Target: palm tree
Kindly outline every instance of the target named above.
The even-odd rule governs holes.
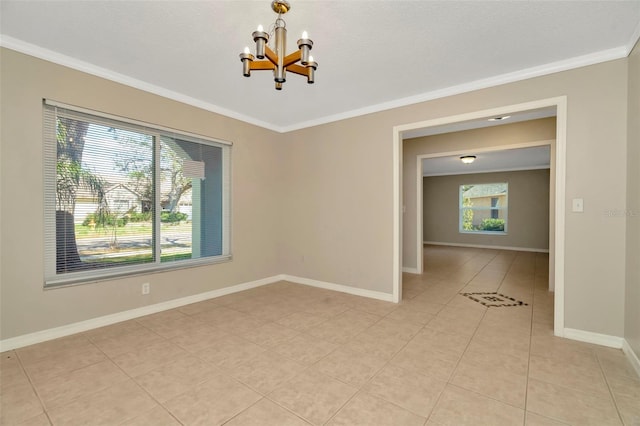
[[[56,272],[68,272],[80,269],[84,266],[79,256],[76,240],[74,218],[74,213],[78,189],[83,188],[89,190],[97,200],[98,204],[96,216],[102,217],[109,214],[105,196],[106,182],[98,176],[82,167],[82,158],[84,147],[84,141],[89,123],[67,118],[57,117],[57,124],[56,203]]]

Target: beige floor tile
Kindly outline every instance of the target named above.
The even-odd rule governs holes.
[[[624,421],[624,424],[633,426],[640,425],[640,399],[633,397],[620,395],[615,397],[616,404],[619,411]]]
[[[596,346],[585,343],[553,336],[531,336],[531,354],[549,358],[564,359],[570,362],[590,362],[585,358],[590,358],[592,362],[598,361],[593,349]]]
[[[288,327],[272,323],[267,323],[257,328],[241,334],[241,337],[266,348],[273,348],[298,335],[300,333]]]
[[[620,396],[625,396],[635,398],[640,402],[640,377],[636,379],[626,376],[621,376],[609,375],[607,377],[607,381],[615,397]]]
[[[145,327],[150,328],[157,325],[166,324],[184,319],[189,319],[189,316],[188,316],[177,309],[172,309],[163,311],[153,314],[147,315],[134,320]]]
[[[509,333],[505,333],[501,330],[497,330],[479,329],[472,338],[472,341],[483,343],[483,344],[492,346],[496,352],[514,355],[524,352],[528,353],[530,345],[531,339],[529,335],[521,335]]]
[[[234,378],[248,386],[254,390],[263,394],[267,394],[283,383],[292,378],[304,369],[306,366],[274,352],[267,351],[262,353],[258,357],[250,360],[234,369],[231,374]]]
[[[193,356],[178,357],[175,361],[170,362],[134,378],[134,380],[158,401],[164,402],[189,390],[200,384],[217,376],[220,372],[217,368],[212,365]]]
[[[463,335],[451,333],[447,333],[425,327],[412,339],[410,343],[425,349],[433,350],[447,354],[454,355],[459,358],[466,349],[470,341],[469,337]]]
[[[19,423],[17,424],[20,426],[51,426],[51,421],[50,423],[49,419],[45,413],[40,413],[42,414],[37,415]]]
[[[228,370],[232,370],[242,364],[252,360],[260,356],[265,350],[264,348],[239,337],[233,336],[229,336],[219,340],[215,345],[207,348],[202,351],[196,353],[195,355],[205,361],[210,362],[223,369]]]
[[[386,360],[370,354],[366,354],[347,347],[343,347],[336,350],[314,364],[312,368],[334,378],[357,387],[361,387],[375,375],[385,364]]]
[[[379,425],[424,424],[435,426],[454,424],[580,425],[639,424],[640,380],[621,351],[553,336],[554,297],[548,290],[548,255],[494,250],[425,246],[424,275],[405,275],[403,302],[394,304],[283,281],[4,353],[0,359],[1,424],[33,425],[62,424],[120,424],[137,425],[216,424],[251,425],[356,424]],[[459,294],[463,291],[497,291],[530,304],[524,307],[488,308]],[[523,411],[526,390],[527,414]]]
[[[145,347],[113,357],[113,361],[128,374],[133,377],[140,375],[155,369],[180,357],[186,356],[187,352],[178,346],[168,341],[161,341]]]
[[[310,424],[297,416],[267,399],[263,399],[244,411],[229,421],[225,426],[307,426]]]
[[[16,351],[24,364],[33,364],[44,359],[62,356],[77,351],[84,351],[88,346],[92,346],[86,334],[82,333],[64,337],[17,349]]]
[[[413,338],[423,327],[420,323],[416,323],[399,321],[386,317],[377,322],[364,331],[366,333],[377,336],[381,338],[394,337],[407,341]]]
[[[318,372],[307,370],[282,385],[268,396],[268,398],[294,412],[313,424],[318,425],[324,424],[329,419],[356,393],[357,389]]]
[[[375,332],[370,332],[370,330],[365,330],[365,331],[357,335],[348,343],[344,347],[364,354],[368,354],[374,356],[383,360],[388,361],[406,345],[407,341],[401,338],[393,336],[381,336]]]
[[[430,415],[432,410],[435,405],[438,398],[446,385],[445,381],[426,376],[415,372],[406,370],[396,366],[389,365],[384,368],[368,383],[361,390],[381,398],[426,418]]]
[[[366,312],[378,316],[385,316],[397,308],[399,306],[396,304],[391,302],[387,302],[363,297],[351,305],[353,309]]]
[[[37,383],[42,383],[55,377],[92,364],[106,360],[107,358],[101,350],[92,344],[87,344],[67,350],[62,350],[50,353],[48,357],[39,357],[23,361],[23,365],[31,380]]]
[[[4,389],[13,386],[27,384],[29,383],[28,379],[16,354],[14,351],[8,351],[0,354],[0,389]]]
[[[435,318],[435,314],[431,312],[421,304],[402,304],[385,318],[399,322],[418,324],[422,326],[428,323]]]
[[[101,335],[91,338],[94,344],[109,357],[113,357],[138,350],[150,345],[164,341],[164,338],[150,330],[138,324],[138,328],[133,328],[108,337]]]
[[[23,383],[3,389],[0,401],[0,424],[5,425],[17,424],[43,413],[43,409],[41,404],[33,389],[29,383]]]
[[[509,372],[505,369],[497,362],[493,365],[487,365],[479,366],[469,362],[462,361],[458,366],[451,380],[451,383],[468,390],[474,391],[517,407],[524,409],[525,405],[526,387],[527,379],[526,375],[520,375]]]
[[[156,405],[156,407],[129,420],[123,423],[122,426],[179,426],[180,424],[169,412],[162,407]]]
[[[66,404],[80,397],[94,393],[114,385],[128,380],[130,378],[126,374],[111,361],[107,360],[60,375],[35,386],[39,395],[47,409]]]
[[[527,352],[510,351],[510,353],[496,352],[492,345],[479,340],[472,340],[469,345],[462,358],[462,362],[474,365],[480,367],[485,367],[489,368],[494,366],[498,366],[509,373],[524,376],[528,375],[529,353]]]
[[[449,380],[458,362],[460,356],[440,352],[433,349],[428,349],[411,342],[390,360],[391,364],[411,371],[415,371],[431,377],[446,381]]]
[[[479,320],[455,319],[442,316],[440,314],[425,325],[426,328],[449,334],[455,334],[471,338],[477,330]]]
[[[363,331],[367,327],[356,324],[350,324],[342,320],[332,319],[310,328],[306,333],[316,338],[331,342],[340,345],[348,343],[354,336]]]
[[[194,425],[219,425],[235,416],[261,399],[260,395],[247,387],[231,378],[221,374],[201,384],[181,395],[171,399],[162,405],[183,424]]]
[[[599,394],[574,390],[569,388],[543,382],[530,378],[528,383],[527,410],[539,414],[571,424],[588,425],[620,425],[621,423],[612,399]]]
[[[336,344],[319,339],[312,336],[301,334],[273,348],[273,351],[304,364],[309,365],[324,357],[338,347]]]
[[[304,307],[303,311],[313,315],[326,317],[328,318],[332,318],[350,309],[349,305],[339,301],[328,299],[323,299],[319,301],[308,305]]]
[[[530,359],[529,376],[534,379],[574,389],[580,391],[596,392],[609,397],[609,390],[603,374],[597,363],[593,366],[587,366],[561,360],[549,358],[545,358],[535,355],[531,355]]]
[[[334,426],[342,425],[345,426],[359,426],[384,425],[423,426],[426,419],[400,407],[371,395],[364,393],[359,393],[346,404],[327,424]]]
[[[443,425],[453,425],[457,426],[468,425],[490,425],[494,426],[505,425],[521,425],[524,421],[524,412],[523,410],[481,395],[451,385],[447,385],[431,415],[430,419]]]
[[[525,412],[525,426],[560,426],[567,425],[569,424],[552,419],[530,412]]]
[[[316,315],[306,312],[298,312],[291,314],[277,320],[276,323],[298,331],[303,332],[307,330],[312,327],[322,323],[328,320],[328,318],[324,316]]]
[[[300,307],[280,300],[275,303],[268,304],[257,308],[249,312],[250,316],[257,318],[262,321],[268,321],[273,322],[285,317],[300,310]]]
[[[190,316],[196,315],[196,314],[210,310],[215,308],[221,306],[217,299],[211,299],[203,301],[187,305],[177,308],[177,310],[181,312]]]
[[[158,405],[137,385],[129,380],[93,394],[81,397],[66,405],[54,408],[48,411],[50,418],[54,424],[67,425],[104,425],[119,424],[136,417],[142,412],[148,411]]]
[[[601,350],[598,357],[602,369],[607,376],[619,376],[628,377],[634,379],[638,379],[638,374],[633,367],[622,351],[618,350],[610,352]]]
[[[171,339],[170,341],[191,353],[195,353],[203,350],[209,347],[216,345],[219,340],[231,336],[220,327],[216,327],[208,324],[200,324],[196,326],[191,327],[182,334]]]
[[[173,316],[165,318],[161,317],[146,318],[139,321],[142,325],[161,336],[168,339],[183,335],[192,329],[196,329],[203,323],[201,323],[193,318],[176,310],[175,309],[167,312],[179,312],[179,316]]]

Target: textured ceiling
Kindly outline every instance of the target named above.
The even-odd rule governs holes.
[[[304,29],[315,43],[312,53],[319,65],[315,85],[308,85],[302,77],[290,74],[282,92],[274,90],[270,72],[254,72],[251,78],[242,78],[239,54],[246,45],[252,46],[251,32],[261,23],[268,29],[277,16],[270,9],[270,1],[0,1],[2,45],[247,121],[279,131],[285,131],[528,77],[626,56],[640,34],[640,0],[624,1],[320,1],[291,0],[292,9],[286,16],[289,53]]]

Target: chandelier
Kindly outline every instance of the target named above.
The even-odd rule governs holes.
[[[318,65],[309,53],[313,45],[313,41],[309,39],[306,30],[302,34],[302,38],[297,41],[298,50],[286,56],[286,23],[281,17],[291,9],[289,2],[285,0],[273,0],[270,7],[279,15],[272,27],[271,36],[275,32],[275,43],[273,51],[268,44],[271,35],[264,30],[261,24],[257,30],[251,34],[256,45],[256,55],[251,54],[249,48],[245,47],[244,52],[239,55],[243,65],[243,73],[244,77],[250,77],[252,71],[273,70],[276,90],[282,90],[282,86],[286,79],[286,71],[306,77],[309,84],[314,83],[314,75]]]

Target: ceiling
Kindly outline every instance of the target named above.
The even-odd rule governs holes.
[[[430,158],[426,158],[422,160],[423,172],[423,176],[436,176],[505,171],[511,171],[550,168],[550,149],[549,145],[541,146],[494,151],[474,152],[472,151],[464,154]],[[476,159],[472,164],[463,164],[460,159],[461,155],[475,155]]]
[[[268,29],[275,19],[269,0],[251,1],[18,1],[0,1],[0,43],[6,47],[69,66],[238,119],[282,132],[563,70],[627,56],[640,35],[640,0],[622,1],[347,1],[291,0],[292,10],[284,16],[289,31],[287,52],[292,52],[303,29],[314,42],[312,53],[318,65],[315,84],[309,86],[303,78],[290,73],[282,91],[275,91],[270,72],[254,72],[250,78],[243,78],[238,54],[252,44],[251,33],[261,23]]]

